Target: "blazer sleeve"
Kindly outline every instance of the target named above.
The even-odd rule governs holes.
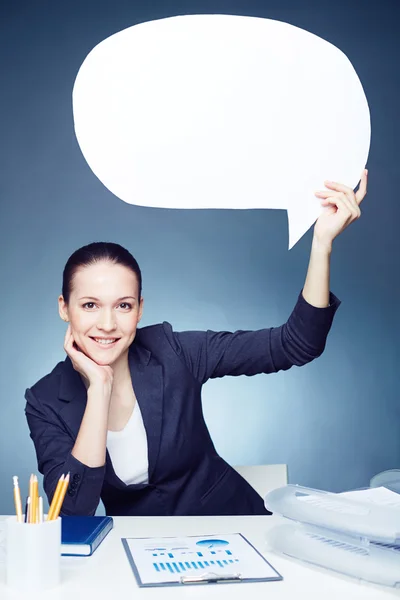
[[[171,344],[184,361],[195,378],[203,384],[210,378],[216,378],[228,375],[234,376],[245,375],[250,376],[262,373],[272,373],[307,364],[322,354],[333,319],[340,302],[334,294],[330,293],[329,306],[325,308],[318,308],[311,305],[306,301],[301,293],[287,322],[280,326],[253,331],[220,332],[208,331],[198,331],[174,332],[164,324],[165,330]]]
[[[25,394],[26,402],[25,412],[30,432],[35,447],[39,471],[44,475],[44,488],[50,505],[60,476],[70,474],[69,486],[62,506],[61,515],[94,515],[100,500],[100,496],[105,474],[105,466],[92,468],[85,465],[72,456],[71,452],[75,442],[63,425],[62,421],[50,410],[48,406],[44,405],[31,389],[27,389]]]

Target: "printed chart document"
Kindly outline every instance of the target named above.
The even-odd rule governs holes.
[[[238,533],[221,535],[203,536],[149,538],[121,538],[129,561],[139,586],[183,585],[193,583],[216,583],[262,581],[279,581],[283,578],[270,564],[247,540],[244,536]]]

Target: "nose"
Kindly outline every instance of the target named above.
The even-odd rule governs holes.
[[[99,319],[97,323],[97,328],[105,332],[110,332],[114,331],[117,327],[115,315],[114,315],[113,311],[106,310],[101,312]]]

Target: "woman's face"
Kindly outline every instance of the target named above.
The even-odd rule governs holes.
[[[142,315],[143,301],[139,301],[139,289],[137,277],[134,272],[124,266],[106,261],[102,261],[92,265],[78,269],[73,279],[69,302],[67,306],[62,296],[59,297],[59,310],[61,318],[69,320],[73,337],[79,349],[99,365],[113,365],[118,361],[127,357],[129,347],[134,340],[137,327]]]

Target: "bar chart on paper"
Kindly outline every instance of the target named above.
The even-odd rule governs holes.
[[[228,542],[224,540],[214,540],[211,542],[208,540],[201,540],[195,543],[200,549],[196,551],[185,548],[171,549],[171,552],[162,551],[152,552],[153,562],[153,566],[156,572],[166,571],[168,570],[172,573],[184,573],[206,568],[212,570],[218,567],[222,569],[232,568],[240,561],[235,556],[230,549],[223,548]]]
[[[238,575],[250,578],[257,577],[280,579],[280,577],[267,561],[255,550],[241,534],[226,534],[222,537],[210,536],[199,537],[191,536],[183,538],[125,538],[123,542],[131,565],[140,585],[152,585],[171,582],[178,582],[187,576],[199,576],[206,573],[221,575]]]

